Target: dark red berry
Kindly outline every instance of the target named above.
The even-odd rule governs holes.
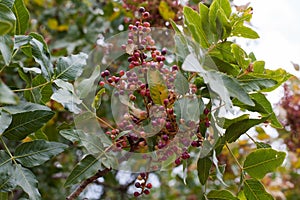
[[[99,84],[100,87],[102,87],[106,84],[105,83],[104,81],[100,81]]]
[[[113,83],[113,79],[112,78],[108,78],[107,80],[109,83]]]
[[[162,55],[166,55],[167,51],[164,47],[161,52]]]
[[[104,73],[105,76],[109,76],[110,74],[111,73],[107,70],[105,70]]]
[[[121,70],[119,73],[120,77],[121,77],[125,74],[124,70]]]
[[[208,108],[205,108],[203,112],[205,115],[208,115],[209,113],[210,112]]]
[[[146,173],[140,173],[140,176],[144,179],[146,177]]]
[[[165,141],[168,141],[169,137],[168,135],[162,135],[162,139]]]
[[[101,72],[101,77],[105,78],[103,77],[105,77],[105,73],[103,72]]]
[[[144,194],[147,195],[151,194],[150,193],[150,190],[146,190],[148,189],[144,190]]]
[[[145,8],[144,7],[140,7],[139,10],[140,14],[141,13],[145,12]]]
[[[175,161],[175,164],[178,165],[181,163],[180,157],[179,159],[178,157]]]
[[[196,141],[192,141],[191,146],[196,147],[198,146],[198,142]]]
[[[134,196],[137,197],[141,194],[138,192],[134,192]]]
[[[136,182],[135,185],[136,188],[140,188],[141,186],[140,182]]]
[[[169,100],[168,99],[164,99],[163,104],[164,102],[165,107],[166,106],[169,104]]]

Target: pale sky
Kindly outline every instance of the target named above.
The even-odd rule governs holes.
[[[300,64],[300,11],[300,0],[295,0],[277,1],[271,0],[235,0],[235,5],[242,5],[250,1],[250,5],[254,9],[253,13],[252,24],[253,26],[260,36],[260,38],[250,43],[249,47],[244,47],[247,49],[254,52],[257,58],[266,61],[266,68],[272,69],[283,68],[289,72],[299,77],[300,76],[300,72],[295,71],[290,61]]]

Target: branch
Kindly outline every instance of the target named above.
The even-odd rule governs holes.
[[[75,200],[83,191],[88,185],[96,180],[101,177],[108,173],[111,169],[112,168],[107,168],[101,171],[98,171],[96,174],[91,177],[87,179],[78,186],[75,191],[70,194],[66,199],[67,200]]]

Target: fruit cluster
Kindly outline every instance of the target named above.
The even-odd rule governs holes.
[[[175,107],[175,103],[184,97],[176,93],[175,86],[175,80],[180,72],[180,67],[173,63],[167,63],[167,59],[170,52],[166,47],[156,44],[156,40],[152,36],[152,31],[150,23],[146,21],[151,15],[142,7],[138,9],[139,16],[139,20],[129,26],[128,38],[125,44],[122,45],[122,49],[128,54],[128,71],[121,70],[115,73],[108,70],[101,72],[102,80],[98,83],[102,87],[112,87],[113,91],[112,102],[118,102],[118,113],[115,120],[118,128],[105,133],[110,136],[116,147],[115,151],[125,150],[129,152],[139,152],[143,153],[156,151],[156,157],[150,159],[145,155],[145,159],[151,160],[152,165],[147,170],[155,170],[165,161],[170,157],[174,158],[175,165],[179,165],[182,161],[191,158],[188,150],[189,146],[198,147],[202,146],[203,137],[200,132],[200,124],[204,124],[206,128],[210,126],[208,109],[204,109],[204,118],[196,120],[186,119],[182,118],[177,112]],[[142,194],[149,194],[152,185],[147,183],[148,173],[141,173],[135,186],[142,189],[141,192],[135,192],[134,196],[138,196]],[[197,100],[197,94],[198,88],[195,84],[190,84],[186,97],[190,100]],[[151,144],[148,143],[148,137],[151,137]],[[118,136],[121,132],[126,134]],[[193,137],[198,139],[193,141]]]

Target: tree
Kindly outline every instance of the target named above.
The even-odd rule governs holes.
[[[253,39],[260,37],[253,29],[245,25],[252,18],[252,8],[246,8],[232,13],[230,1],[215,0],[208,6],[202,3],[195,7],[177,7],[170,1],[161,1],[150,8],[157,8],[155,18],[146,9],[149,5],[133,5],[126,1],[127,8],[136,7],[137,11],[127,11],[115,2],[102,2],[50,1],[48,12],[39,0],[28,6],[23,0],[7,0],[0,3],[1,15],[0,43],[1,47],[0,118],[1,125],[0,134],[0,191],[1,198],[50,199],[76,199],[91,184],[99,185],[105,190],[101,197],[128,198],[151,195],[166,199],[176,198],[203,199],[274,199],[265,189],[260,180],[281,165],[286,153],[272,149],[270,145],[259,141],[247,134],[248,130],[263,123],[278,128],[282,127],[264,93],[275,89],[291,76],[284,69],[272,70],[265,69],[265,63],[256,59],[253,53],[247,53],[231,38],[238,37]],[[235,146],[241,143],[237,140],[243,135],[249,137],[253,143],[247,151],[247,155],[238,155]],[[134,173],[125,184],[118,184],[118,170]],[[174,189],[165,181],[173,179],[170,174],[182,166],[182,176],[178,176]],[[31,13],[37,19],[37,25],[28,27],[30,6],[37,6],[36,12]],[[159,178],[159,182],[165,191],[154,188],[150,177],[155,174]],[[173,28],[153,27],[153,23],[162,26],[166,20]],[[182,12],[184,25],[177,14],[179,8]],[[255,117],[242,111],[260,114]],[[66,5],[72,8],[61,12]],[[128,193],[134,184],[133,195]],[[26,33],[27,29],[40,32]],[[100,3],[103,9],[96,9]],[[125,32],[116,33],[128,28]],[[123,23],[124,15],[127,23]]]

